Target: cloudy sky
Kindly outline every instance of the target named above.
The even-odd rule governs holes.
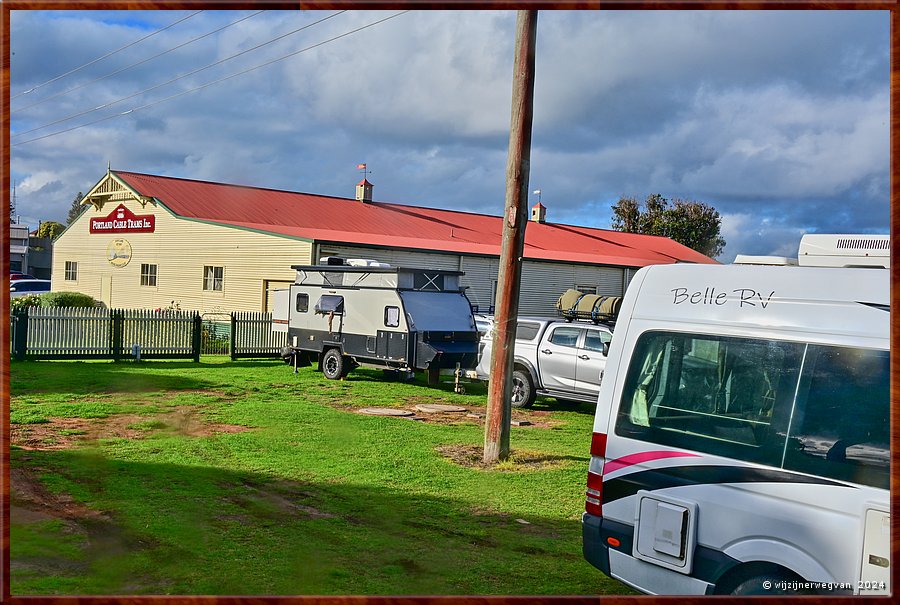
[[[503,209],[510,108],[515,12],[244,11],[12,11],[11,16],[11,175],[16,184],[17,211],[24,222],[64,221],[74,196],[91,188],[110,166],[115,169],[350,197],[361,176],[355,166],[367,162],[376,200],[501,215]],[[643,198],[650,194],[707,202],[721,213],[727,247],[719,259],[728,263],[736,253],[794,255],[802,232],[887,233],[889,228],[889,13],[885,11],[608,11],[588,12],[544,11],[539,14],[530,192],[539,189],[550,221],[609,228],[612,205],[623,195]]]

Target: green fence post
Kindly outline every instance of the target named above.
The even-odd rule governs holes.
[[[201,347],[202,320],[201,316],[198,312],[193,318],[192,341],[193,362],[199,362]]]
[[[27,345],[28,311],[26,307],[14,314],[13,353],[14,358],[20,361],[24,360],[26,355]]]
[[[231,312],[230,317],[231,328],[230,333],[230,357],[232,361],[236,360],[235,346],[236,344],[236,329],[237,323],[236,319],[235,312]]]

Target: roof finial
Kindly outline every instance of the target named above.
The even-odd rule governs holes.
[[[111,172],[111,164],[109,160],[108,161],[108,165],[107,170],[109,175]]]

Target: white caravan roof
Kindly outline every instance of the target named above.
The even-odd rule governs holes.
[[[774,334],[779,330],[792,330],[832,335],[844,334],[877,339],[886,347],[889,331],[890,279],[888,270],[874,268],[854,269],[809,267],[677,264],[646,267],[638,272],[628,289],[621,313],[634,304],[633,319],[663,320],[676,331],[679,321],[703,324],[729,325],[761,334],[767,332]]]

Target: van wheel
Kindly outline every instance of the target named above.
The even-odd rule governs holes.
[[[790,574],[777,572],[771,572],[746,579],[735,587],[730,594],[736,596],[767,595],[793,595],[816,594],[815,591],[807,589],[791,589],[789,585],[793,582],[802,582],[801,578]]]
[[[332,380],[337,380],[345,375],[345,361],[339,350],[332,348],[327,351],[322,361],[322,371],[325,377]]]
[[[528,408],[534,403],[535,397],[535,391],[529,372],[518,369],[515,369],[512,376],[511,405],[514,408]]]

